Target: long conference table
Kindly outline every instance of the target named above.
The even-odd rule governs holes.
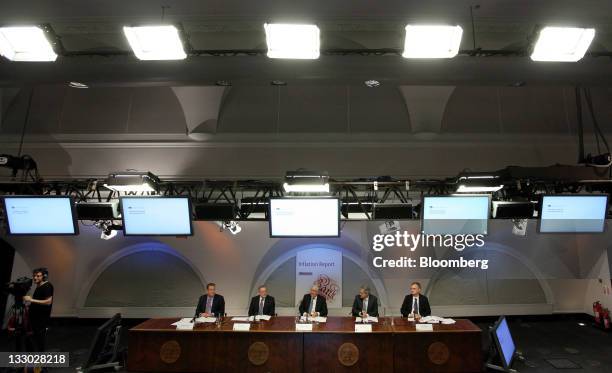
[[[312,331],[296,331],[295,317],[273,317],[268,321],[252,322],[249,331],[234,331],[232,318],[228,318],[219,325],[212,323],[196,324],[192,330],[178,330],[172,325],[178,318],[150,319],[129,330],[128,359],[128,371],[133,372],[346,372],[476,372],[482,371],[481,329],[467,319],[456,319],[456,323],[451,325],[433,324],[433,331],[417,331],[415,323],[404,318],[379,318],[379,323],[373,323],[371,332],[355,332],[355,319],[350,317],[328,317],[326,322],[313,325]]]

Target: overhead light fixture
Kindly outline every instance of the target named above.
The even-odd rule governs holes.
[[[44,31],[40,27],[34,26],[22,26],[18,27],[0,27],[0,54],[8,59],[12,61],[25,61],[48,62],[57,60],[57,55],[54,51],[51,44],[45,35]]]
[[[124,33],[136,57],[141,60],[176,60],[185,59],[187,56],[184,50],[178,29],[172,25],[153,26],[123,27]]]
[[[461,184],[462,185],[459,185],[456,191],[458,193],[467,193],[488,192],[496,192],[502,189],[503,189],[504,185],[488,186],[469,186]]]
[[[68,86],[72,88],[83,89],[89,88],[89,86],[87,84],[79,82],[73,81],[72,81],[68,83]]]
[[[363,83],[368,87],[373,88],[378,87],[380,86],[380,82],[377,80],[367,80]]]
[[[116,192],[154,192],[158,190],[159,178],[150,172],[127,172],[125,173],[120,173],[110,174],[103,186]]]
[[[236,235],[242,231],[242,229],[240,225],[239,225],[237,221],[224,221],[220,223],[221,227],[221,230],[228,230],[232,235]]]
[[[472,173],[474,174],[465,174],[458,177],[457,182],[458,186],[456,190],[457,193],[468,193],[491,192],[496,192],[502,189],[504,186],[499,180],[499,175]]]
[[[329,182],[328,184],[329,177],[326,172],[320,172],[301,170],[296,171],[288,171],[286,174],[285,181],[283,185],[285,192],[290,193],[329,193]]]
[[[101,233],[100,235],[100,239],[105,240],[109,240],[117,236],[118,230],[122,229],[122,226],[113,224],[113,221],[98,221],[93,224],[96,228],[100,229]]]
[[[319,29],[316,25],[300,24],[270,24],[266,23],[264,26],[268,49],[267,56],[271,58],[300,59],[317,59],[320,54],[320,33]]]
[[[551,27],[545,27],[540,30],[538,39],[530,58],[535,61],[575,62],[583,58],[591,43],[595,35],[595,28]]]
[[[451,58],[457,55],[459,50],[463,29],[459,26],[429,25],[407,25],[405,28],[406,33],[403,57],[408,58]]]

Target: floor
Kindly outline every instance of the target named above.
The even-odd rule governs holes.
[[[572,316],[543,320],[531,318],[511,318],[509,324],[518,349],[525,356],[525,361],[516,361],[513,368],[521,372],[564,372],[568,373],[573,372],[605,373],[612,372],[612,334],[597,329],[587,322],[584,326],[579,325],[584,319]],[[71,368],[52,368],[51,372],[74,372],[76,367],[82,365],[86,358],[91,341],[95,332],[96,326],[87,321],[79,320],[78,326],[65,321],[60,325],[52,326],[49,331],[48,346],[48,351],[70,351]],[[8,341],[6,334],[0,337],[0,351],[10,351],[13,344]],[[491,324],[490,320],[474,320],[485,331]],[[551,362],[559,364],[575,364],[576,368],[562,369],[554,367]],[[139,320],[124,320],[128,327],[135,324]],[[483,333],[483,345],[485,349],[488,342],[485,337],[487,333]]]

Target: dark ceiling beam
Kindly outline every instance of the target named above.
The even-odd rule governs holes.
[[[138,85],[211,85],[220,80],[230,81],[232,85],[264,85],[273,80],[280,80],[292,85],[327,84],[362,84],[365,79],[377,79],[383,84],[406,85],[513,85],[519,82],[541,85],[612,85],[612,60],[608,57],[588,57],[577,63],[551,63],[533,62],[527,57],[510,57],[506,56],[480,57],[459,56],[450,60],[409,60],[396,56],[349,56],[322,56],[317,60],[274,60],[263,56],[191,57],[183,61],[139,61],[130,56],[61,58],[53,63],[19,63],[0,61],[0,86],[19,86],[31,84],[52,84],[78,81],[94,86]]]

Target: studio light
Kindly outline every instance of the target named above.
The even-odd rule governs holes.
[[[0,54],[8,59],[12,61],[56,61],[57,55],[54,51],[43,30],[36,26],[24,26],[20,27],[0,27]]]
[[[583,58],[591,43],[595,35],[595,29],[591,28],[553,27],[544,27],[540,32],[531,57],[533,61],[575,62]]]
[[[185,59],[187,55],[185,53],[178,29],[172,25],[160,25],[156,26],[123,27],[124,33],[136,57],[141,60],[176,60]]]
[[[457,182],[457,186],[456,193],[477,193],[496,192],[502,189],[504,186],[499,179],[499,175],[476,173],[469,174],[464,174],[458,177]]]
[[[128,172],[124,173],[120,173],[110,174],[103,186],[115,192],[155,192],[158,188],[159,178],[150,172]]]
[[[504,185],[484,186],[472,186],[461,184],[460,184],[455,192],[460,193],[468,193],[489,192],[496,192],[500,190],[504,187]]]
[[[290,193],[329,193],[329,182],[328,184],[329,177],[326,172],[309,171],[303,170],[296,171],[288,171],[286,174],[285,181],[283,185],[285,192]]]
[[[240,225],[239,225],[237,221],[225,221],[221,223],[221,229],[224,230],[228,230],[232,235],[236,235],[242,231],[242,229]]]
[[[264,26],[268,49],[267,56],[271,58],[300,59],[317,59],[320,54],[320,33],[319,29],[316,25],[298,24],[266,24]]]
[[[109,240],[117,236],[117,234],[118,230],[122,228],[121,226],[112,224],[112,221],[98,221],[93,224],[101,231],[100,238],[100,239],[107,240]]]
[[[459,50],[463,29],[459,26],[429,25],[408,25],[404,28],[406,32],[403,58],[451,58],[457,55]]]

